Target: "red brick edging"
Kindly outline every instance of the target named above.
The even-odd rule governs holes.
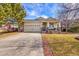
[[[53,56],[53,54],[51,50],[48,45],[48,41],[47,40],[43,40],[43,44],[44,54],[46,56]]]

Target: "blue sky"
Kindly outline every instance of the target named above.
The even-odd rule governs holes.
[[[56,18],[57,16],[58,4],[54,3],[25,3],[21,5],[24,6],[25,10],[26,10],[27,16],[24,18],[29,19],[35,19],[39,17],[43,17],[46,18],[51,17]]]

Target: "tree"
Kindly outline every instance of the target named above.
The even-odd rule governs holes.
[[[79,4],[75,3],[77,4],[70,3],[66,3],[68,4],[61,4],[59,5],[61,9],[57,11],[60,11],[58,13],[60,14],[58,15],[60,20],[61,20],[61,24],[63,28],[64,27],[66,30],[67,33],[68,29],[72,23],[73,23],[76,18],[78,18],[79,12]]]
[[[13,12],[12,16],[17,20],[19,28],[22,26],[23,26],[24,19],[23,19],[26,15],[26,13],[24,9],[21,5],[22,4],[12,4],[12,11],[13,9],[12,14]]]
[[[1,27],[4,23],[4,21],[2,20],[0,20],[0,25]]]
[[[26,13],[23,7],[23,5],[22,7],[20,3],[3,3],[5,4],[0,4],[0,13],[1,19],[0,17],[1,21],[3,19],[5,21],[12,19],[10,20],[16,20],[16,21],[18,24],[19,29],[23,24],[22,24],[24,20],[23,18],[26,16]]]

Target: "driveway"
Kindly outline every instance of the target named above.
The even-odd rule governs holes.
[[[41,35],[40,33],[20,33],[16,35],[13,35],[9,36],[4,39],[1,38],[0,41],[0,55],[5,56],[43,56],[44,55],[43,52],[42,40]]]

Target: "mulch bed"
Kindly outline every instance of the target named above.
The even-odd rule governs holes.
[[[50,47],[48,45],[48,41],[44,40],[43,39],[43,43],[44,55],[47,56],[53,56],[53,54]]]

